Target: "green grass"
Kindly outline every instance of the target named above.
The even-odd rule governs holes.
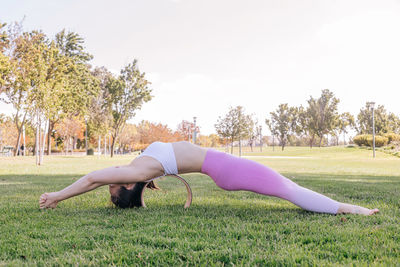
[[[371,151],[352,148],[289,148],[284,151],[267,149],[262,152],[245,152],[246,156],[274,168],[301,185],[325,194],[338,200],[381,209],[381,213],[375,216],[336,215],[316,214],[304,211],[285,201],[248,192],[227,192],[216,187],[212,180],[201,174],[185,175],[194,193],[193,205],[184,211],[185,187],[171,177],[158,182],[163,191],[146,191],[145,200],[148,208],[121,210],[112,207],[106,187],[62,202],[57,209],[42,211],[38,209],[38,198],[42,192],[58,190],[68,185],[82,175],[99,168],[127,163],[132,160],[132,156],[118,156],[114,158],[82,157],[55,157],[45,158],[45,165],[38,167],[34,166],[34,158],[0,158],[0,265],[20,266],[25,265],[158,265],[183,266],[190,265],[215,266],[250,265],[278,265],[282,266],[303,265],[400,265],[400,159],[380,152],[374,160]],[[281,158],[287,156],[297,158]]]

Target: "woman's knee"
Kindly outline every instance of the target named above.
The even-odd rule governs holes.
[[[277,187],[276,196],[287,199],[294,195],[299,188],[299,185],[289,179],[285,177],[281,177],[283,178],[279,181],[279,183]]]

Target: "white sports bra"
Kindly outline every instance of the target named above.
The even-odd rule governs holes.
[[[173,148],[172,143],[154,142],[148,146],[139,156],[140,157],[144,156],[148,156],[153,158],[160,162],[164,169],[164,175],[173,174],[178,174],[178,170],[175,155]]]

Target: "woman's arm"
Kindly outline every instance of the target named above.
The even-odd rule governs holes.
[[[152,168],[135,167],[135,165],[132,165],[112,167],[92,172],[86,175],[67,187],[57,192],[47,193],[42,194],[39,201],[40,208],[55,208],[59,202],[72,197],[85,193],[103,185],[112,184],[132,183],[145,181],[154,177],[160,173]]]

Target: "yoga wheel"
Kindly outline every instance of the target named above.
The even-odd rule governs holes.
[[[186,181],[185,179],[178,175],[172,174],[168,174],[170,175],[166,175],[158,177],[156,179],[164,177],[168,177],[168,176],[177,178],[178,179],[185,185],[187,192],[187,197],[186,202],[184,206],[184,208],[189,208],[191,204],[192,200],[192,191],[189,185]],[[146,207],[146,205],[144,201],[144,192],[147,186],[151,181],[148,181],[143,188],[141,194],[141,201],[142,207]],[[151,180],[154,181],[155,179]]]

